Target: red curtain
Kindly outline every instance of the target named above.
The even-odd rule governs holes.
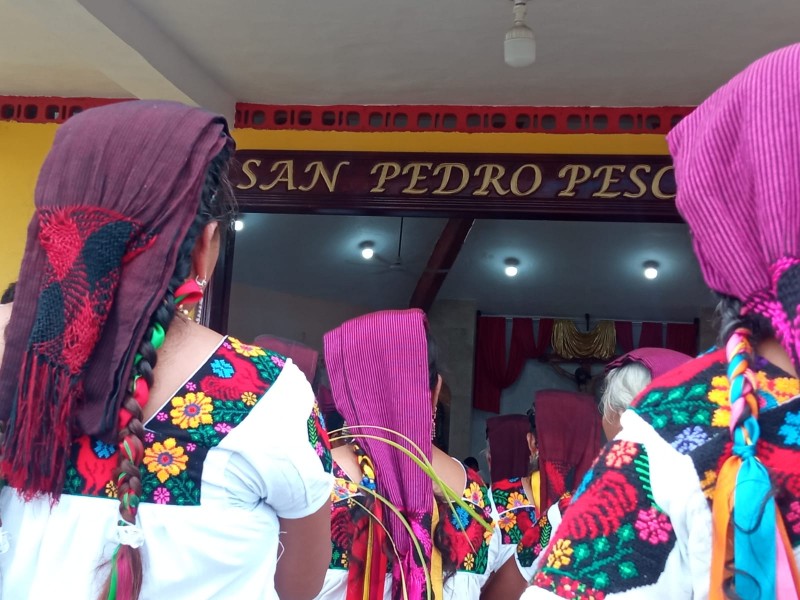
[[[686,324],[674,323],[668,323],[666,327],[666,348],[681,352],[693,357],[697,355],[698,351],[698,338],[699,328],[697,323]]]
[[[549,345],[553,327],[553,319],[540,319],[538,339],[534,339],[533,318],[513,318],[510,346],[507,361],[506,342],[506,319],[502,317],[478,317],[476,339],[473,406],[477,409],[499,413],[502,390],[512,385],[520,376],[527,360],[534,359],[545,353]]]
[[[615,327],[617,342],[621,349],[623,354],[634,350],[632,321],[615,321]]]
[[[663,323],[645,322],[642,325],[638,347],[653,347],[660,348],[664,346],[663,339]]]

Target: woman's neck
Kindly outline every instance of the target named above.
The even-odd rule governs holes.
[[[758,343],[756,349],[756,353],[777,367],[796,378],[798,375],[796,370],[790,359],[788,354],[780,343],[774,338],[769,338]]]

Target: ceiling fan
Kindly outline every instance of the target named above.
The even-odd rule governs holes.
[[[402,254],[402,249],[404,229],[404,217],[400,217],[397,251],[394,259],[390,259],[376,252],[373,253],[372,258],[363,260],[357,263],[368,267],[372,267],[372,274],[400,273],[412,277],[416,277],[416,275],[410,271],[408,266],[404,260]]]

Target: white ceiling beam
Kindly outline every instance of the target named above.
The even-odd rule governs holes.
[[[6,2],[3,7],[26,12],[64,42],[66,50],[74,53],[137,98],[174,100],[201,106],[224,115],[232,126],[236,99],[154,23],[126,0],[26,0],[22,2]]]

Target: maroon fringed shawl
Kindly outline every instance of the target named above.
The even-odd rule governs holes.
[[[536,393],[535,404],[537,442],[539,454],[541,506],[546,508],[556,503],[565,492],[573,492],[591,466],[601,447],[601,417],[594,398],[590,395],[581,393],[556,390],[541,390]]]
[[[6,346],[0,373],[0,419],[7,425],[1,473],[26,499],[42,493],[57,498],[61,492],[70,440],[80,434],[101,435],[114,442],[134,356],[152,314],[163,297],[175,267],[176,253],[198,210],[201,191],[209,163],[230,141],[224,119],[198,109],[170,102],[133,101],[93,109],[76,116],[61,126],[41,171],[35,193],[35,213],[31,221],[12,315],[6,331]]]
[[[526,415],[513,414],[489,418],[486,427],[488,443],[491,454],[491,481],[497,481],[525,476],[529,474],[531,454],[528,444],[527,435],[530,431],[530,423]]]

